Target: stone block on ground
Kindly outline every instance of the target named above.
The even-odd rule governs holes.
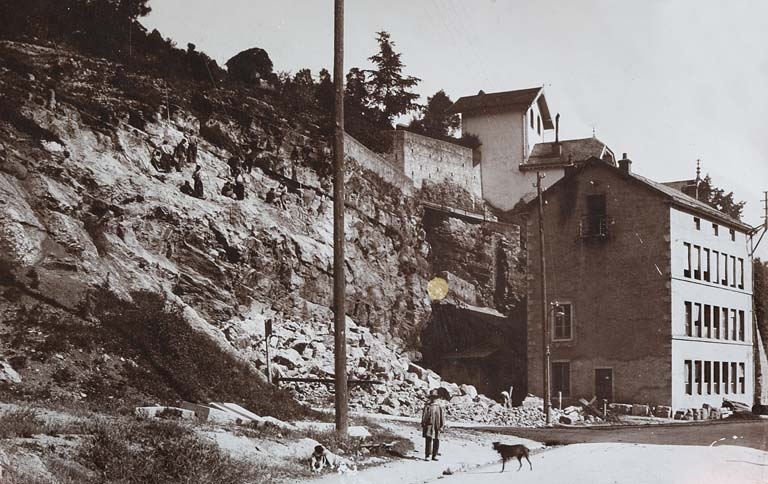
[[[612,403],[607,406],[611,410],[615,413],[621,415],[632,415],[632,405],[628,404]]]
[[[543,398],[535,396],[531,394],[528,394],[522,403],[522,406],[526,408],[543,408]]]
[[[257,419],[253,419],[232,410],[228,408],[221,403],[216,402],[212,402],[208,405],[213,408],[231,415],[235,417],[237,422],[238,421],[245,423],[255,422],[256,424],[263,423],[261,416]]]
[[[162,417],[186,419],[193,419],[195,416],[195,412],[187,409],[167,406],[147,406],[145,407],[136,407],[135,412],[135,416],[143,418],[158,418]]]
[[[274,426],[283,430],[294,430],[295,426],[291,423],[280,420],[270,416],[261,417],[261,422],[257,425],[269,425]]]
[[[649,414],[649,407],[648,405],[638,404],[633,404],[632,407],[632,411],[631,415],[634,416],[648,416]]]
[[[253,413],[237,404],[233,403],[222,403],[223,406],[230,410],[234,412],[242,415],[253,420],[257,420],[261,418],[260,416]]]
[[[656,417],[669,419],[672,415],[672,408],[668,406],[664,406],[660,405],[655,408],[654,412],[654,416]]]
[[[203,405],[187,402],[181,402],[180,407],[194,412],[198,419],[220,423],[235,423],[243,419],[234,414]]]

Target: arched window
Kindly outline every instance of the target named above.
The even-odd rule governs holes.
[[[537,116],[537,131],[540,136],[541,134],[541,121],[540,116]]]
[[[531,107],[529,116],[530,120],[530,126],[532,130],[534,127],[534,117],[533,110]]]

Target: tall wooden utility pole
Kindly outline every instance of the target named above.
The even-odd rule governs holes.
[[[339,437],[346,439],[348,430],[348,397],[346,357],[345,299],[344,216],[344,105],[343,64],[344,0],[335,0],[334,65],[335,113],[334,146],[334,233],[334,265],[333,269],[334,291],[333,305],[334,313],[335,345],[335,421],[336,431]]]
[[[550,356],[549,337],[548,333],[549,325],[547,319],[548,314],[547,307],[546,276],[546,268],[544,246],[544,219],[542,186],[541,183],[545,175],[537,171],[537,184],[536,182],[538,201],[539,246],[540,256],[540,270],[541,278],[540,282],[541,300],[542,339],[543,365],[543,400],[546,424],[550,425]]]

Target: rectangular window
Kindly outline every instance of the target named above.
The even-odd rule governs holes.
[[[701,226],[701,222],[700,218],[696,217],[694,217],[694,223],[696,230],[700,230]]]
[[[696,390],[696,394],[701,395],[702,393],[702,362],[698,360],[694,362],[694,379]]]
[[[691,244],[686,242],[684,242],[685,251],[686,257],[686,262],[684,272],[684,277],[691,277]]]
[[[694,245],[694,257],[693,261],[694,265],[694,273],[693,275],[694,279],[701,280],[701,247],[697,245]]]
[[[702,337],[702,305],[699,303],[694,303],[694,337]]]
[[[685,301],[685,336],[692,336],[692,303],[689,301]]]
[[[605,231],[606,227],[605,223],[606,219],[606,198],[605,194],[600,194],[596,195],[587,195],[587,215],[586,219],[587,227],[587,235],[605,235]]]
[[[735,362],[731,362],[730,366],[731,366],[730,374],[731,384],[731,393],[737,393],[737,385],[738,381],[737,372],[737,363]]]
[[[737,282],[736,277],[736,265],[735,256],[730,256],[731,263],[732,269],[732,274],[731,287],[736,287]]]
[[[706,394],[711,394],[712,390],[711,385],[711,361],[704,361],[704,375],[703,373],[704,380],[704,385]]]
[[[691,375],[692,369],[691,360],[685,360],[684,363],[685,393],[688,395],[692,395],[692,373]]]
[[[745,313],[743,310],[739,310],[738,313],[739,322],[738,331],[738,340],[741,341],[745,341]]]
[[[732,333],[731,334],[731,339],[735,341],[737,340],[738,333],[737,320],[737,313],[736,309],[732,309],[730,310],[731,314],[731,321],[730,319]]]
[[[720,306],[713,306],[713,314],[712,318],[713,326],[713,336],[716,340],[721,338],[720,327]]]
[[[745,392],[745,363],[739,363],[739,371],[738,375],[739,391],[742,394],[746,393]]]
[[[729,367],[727,362],[721,362],[722,366],[722,374],[723,392],[726,394],[730,393],[729,392]]]
[[[563,397],[570,397],[570,362],[552,362],[552,394],[556,396],[558,392],[562,392]]]
[[[704,337],[708,338],[712,338],[711,329],[711,306],[705,303],[704,308]]]
[[[712,378],[714,386],[714,393],[719,395],[721,392],[720,369],[720,362],[716,361],[713,364],[713,378]]]
[[[572,305],[569,303],[561,303],[558,309],[552,311],[553,323],[553,332],[552,330],[553,340],[568,340],[572,339],[572,334],[573,316]]]
[[[728,315],[729,313],[728,308],[723,307],[721,310],[722,318],[722,323],[723,339],[728,340],[729,338],[729,326],[728,322],[729,320]]]
[[[738,259],[739,271],[738,269],[739,275],[739,281],[738,288],[740,289],[744,289],[744,260],[741,258]]]
[[[723,268],[721,284],[727,286],[728,284],[728,255],[723,253],[722,255],[723,263]]]
[[[735,241],[735,231],[734,229],[730,229],[729,234],[730,232],[730,237],[732,241]]]
[[[703,280],[710,282],[710,249],[706,248],[704,248],[704,265]]]
[[[719,234],[719,227],[717,224],[713,223],[712,226],[713,230],[713,234],[716,236],[720,235]]]
[[[715,265],[715,269],[714,273],[711,278],[712,282],[717,283],[721,282],[720,281],[720,259],[719,252],[717,251],[713,251],[713,257],[712,257]]]

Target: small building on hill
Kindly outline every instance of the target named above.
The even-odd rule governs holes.
[[[480,141],[480,169],[483,198],[496,208],[506,211],[513,209],[520,201],[528,201],[535,195],[534,184],[536,180],[535,170],[548,173],[544,183],[548,187],[562,177],[567,166],[581,163],[593,157],[615,165],[614,153],[602,142],[595,138],[559,140],[558,115],[553,119],[542,87],[492,93],[480,91],[477,95],[461,97],[451,108],[451,113],[461,113],[462,132],[477,135]],[[545,134],[551,134],[554,129],[554,141],[545,141]]]
[[[750,227],[675,189],[632,173],[630,160],[623,158],[617,168],[597,157],[567,170],[565,176],[545,191],[544,221],[547,293],[546,300],[551,368],[550,384],[553,397],[561,392],[566,401],[595,396],[613,402],[667,405],[675,409],[722,405],[723,397],[752,405],[754,389],[752,290],[752,272],[747,243]],[[529,203],[528,250],[528,391],[542,396],[543,362],[538,218],[538,205],[535,200]]]

